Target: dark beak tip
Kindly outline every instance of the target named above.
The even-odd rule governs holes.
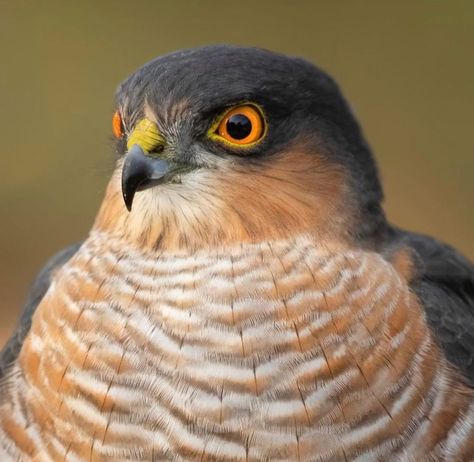
[[[133,203],[133,196],[128,196],[124,193],[123,192],[123,197],[124,203],[128,212],[131,212]]]
[[[136,190],[138,189],[138,185],[134,178],[129,174],[129,170],[125,165],[122,174],[122,195],[124,203],[126,207],[129,212],[131,211]]]

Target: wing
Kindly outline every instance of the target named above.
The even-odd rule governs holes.
[[[412,287],[419,297],[425,309],[427,320],[439,344],[442,348],[448,360],[459,369],[474,388],[474,265],[453,248],[434,239],[423,235],[395,230],[398,242],[414,250],[419,260],[417,264],[418,273],[413,283]]]
[[[64,265],[77,251],[81,244],[76,244],[63,250],[50,259],[38,275],[30,291],[23,311],[16,328],[10,339],[6,344],[0,354],[0,379],[4,376],[10,366],[16,359],[21,349],[24,340],[30,329],[32,317],[37,307],[50,286],[51,280],[56,271]]]

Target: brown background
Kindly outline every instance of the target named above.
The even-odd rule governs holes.
[[[453,244],[473,259],[474,255],[474,220],[472,211],[474,152],[473,144],[474,78],[474,1],[407,1],[391,2],[369,1],[202,1],[178,0],[40,1],[0,1],[0,345],[11,330],[33,276],[51,253],[86,236],[99,204],[112,164],[110,125],[115,87],[122,79],[152,57],[177,49],[212,43],[230,43],[261,46],[310,58],[334,75],[353,104],[379,160],[387,194],[386,208],[391,219],[404,227],[432,234]]]

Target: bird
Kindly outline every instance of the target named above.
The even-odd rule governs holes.
[[[474,265],[454,248],[431,237],[400,229],[387,219],[383,206],[384,195],[374,155],[348,102],[332,77],[305,59],[258,48],[227,45],[214,45],[173,52],[148,62],[118,86],[112,120],[117,152],[115,167],[92,228],[84,241],[60,252],[42,270],[33,285],[17,327],[0,356],[0,461],[466,461],[474,459]]]

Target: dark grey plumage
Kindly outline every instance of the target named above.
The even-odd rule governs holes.
[[[14,332],[0,353],[0,380],[4,377],[10,365],[16,360],[24,340],[30,329],[31,325],[32,317],[38,305],[46,293],[50,285],[53,275],[76,253],[81,244],[76,244],[64,249],[50,259],[40,272],[34,282],[29,293],[22,313]]]
[[[430,237],[397,229],[391,233],[388,242],[401,246],[406,246],[414,250],[417,264],[417,274],[412,284],[412,288],[418,296],[425,310],[428,323],[430,327],[434,332],[434,336],[449,361],[461,370],[474,388],[474,265],[452,247]]]

